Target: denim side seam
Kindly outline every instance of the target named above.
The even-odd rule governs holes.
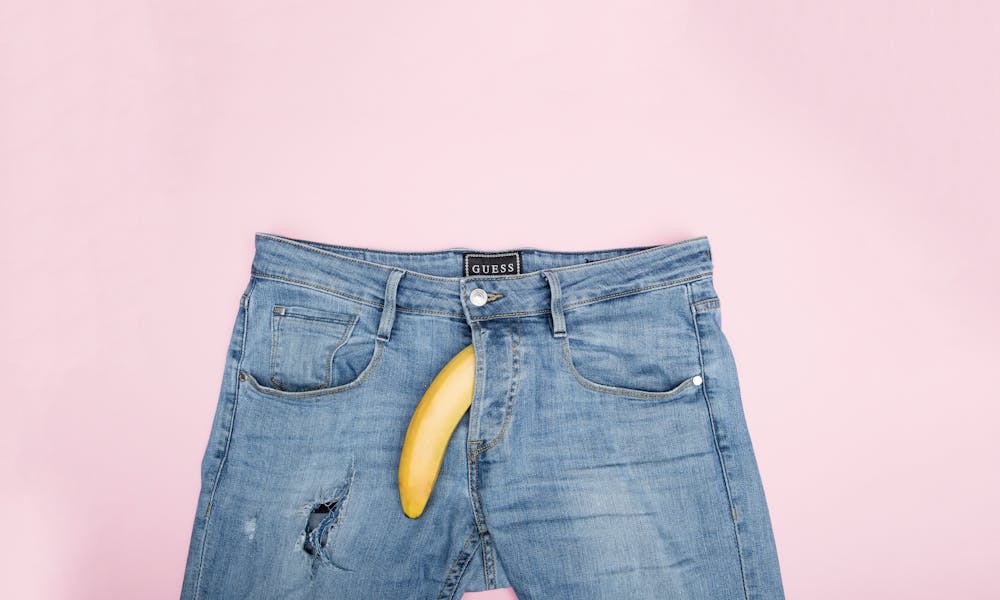
[[[705,374],[704,383],[701,387],[712,431],[712,438],[714,443],[725,485],[727,501],[729,505],[737,553],[739,559],[745,600],[749,599],[742,545],[736,521],[737,517],[731,491],[728,472],[723,454],[719,445],[718,435],[712,410],[708,395],[708,387],[712,384],[711,379],[705,371],[703,345],[700,331],[699,331],[697,315],[705,310],[692,301],[691,283],[685,285],[685,290],[687,295],[699,353],[699,360],[701,371]]]
[[[197,573],[193,595],[195,599],[199,597],[205,551],[208,536],[211,510],[221,474],[227,459],[235,423],[235,415],[239,399],[239,378],[236,376],[233,391],[233,402],[230,410],[229,425],[226,435],[225,446],[211,490],[203,519],[202,537],[200,546]],[[243,315],[242,333],[236,370],[238,374],[242,369],[249,324],[249,307],[250,299],[256,284],[256,280],[252,275],[241,298],[240,305]]]

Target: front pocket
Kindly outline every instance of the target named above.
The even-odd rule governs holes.
[[[567,333],[562,339],[561,353],[567,370],[577,382],[590,389],[610,394],[644,398],[669,398],[697,385],[702,371],[698,340],[687,287],[683,284],[654,288],[571,307],[564,312]]]
[[[249,372],[245,370],[240,370],[237,375],[241,385],[246,385],[259,399],[272,399],[295,405],[306,406],[320,406],[339,397],[341,393],[357,388],[370,378],[380,360],[384,346],[383,341],[375,341],[374,349],[368,364],[357,377],[348,382],[328,387],[299,391],[288,391],[269,386],[260,382]]]
[[[359,319],[358,313],[337,312],[297,306],[273,305],[270,328],[272,333],[269,375],[270,385],[278,390],[290,392],[302,392],[327,388],[334,386],[334,368],[337,353],[350,338]]]
[[[585,388],[607,394],[636,398],[665,399],[674,397],[691,388],[699,386],[703,383],[703,377],[699,372],[689,376],[674,386],[664,390],[648,390],[598,383],[587,378],[578,371],[573,363],[566,338],[562,338],[563,358],[568,369],[575,380]]]

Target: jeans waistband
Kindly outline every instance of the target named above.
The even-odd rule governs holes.
[[[561,312],[577,305],[707,277],[712,273],[711,249],[707,235],[667,244],[574,251],[558,251],[529,246],[495,250],[455,247],[431,251],[400,251],[329,244],[256,232],[252,276],[272,278],[310,287],[382,308],[386,298],[392,298],[396,311],[460,317],[470,321],[553,312],[557,336]],[[464,253],[501,254],[519,252],[521,274],[464,275]],[[478,288],[486,292],[487,301],[479,307],[469,300],[470,293]]]

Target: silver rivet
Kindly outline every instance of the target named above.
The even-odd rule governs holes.
[[[695,375],[693,379],[693,384],[697,386],[702,384],[703,380],[702,376],[698,375]]]
[[[472,304],[476,306],[483,306],[487,301],[487,293],[482,288],[477,288],[472,290],[469,296],[469,299]]]

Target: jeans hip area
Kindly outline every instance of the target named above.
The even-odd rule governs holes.
[[[271,599],[459,600],[463,593],[511,587],[520,600],[582,599],[771,600],[785,598],[768,506],[744,413],[734,355],[722,327],[722,303],[714,286],[712,250],[706,235],[660,245],[569,251],[523,247],[495,250],[459,247],[413,252],[329,244],[258,232],[249,277],[237,303],[214,416],[200,468],[201,479],[181,593],[182,599]],[[422,402],[461,358],[465,404],[448,406],[450,419]],[[418,511],[404,512],[407,461],[424,465],[422,494]],[[404,453],[409,434],[434,441]]]

